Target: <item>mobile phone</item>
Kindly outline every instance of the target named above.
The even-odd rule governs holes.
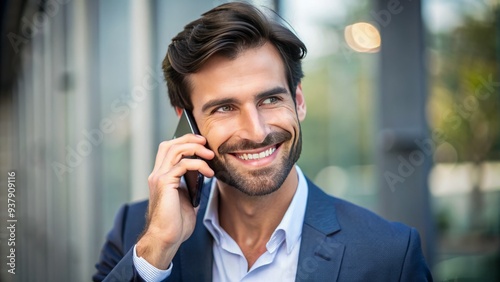
[[[200,172],[196,171],[188,171],[184,174],[184,178],[193,207],[197,207],[199,205],[201,197],[201,192],[204,182],[204,176]],[[189,133],[200,135],[199,131],[192,114],[189,110],[184,109],[175,132],[173,138],[177,138]],[[185,157],[188,158],[198,158],[197,156]]]

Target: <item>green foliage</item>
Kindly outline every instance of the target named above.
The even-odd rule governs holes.
[[[448,142],[458,151],[458,161],[472,161],[477,163],[487,160],[500,160],[500,143],[499,139],[500,127],[500,86],[498,49],[496,40],[499,36],[496,19],[479,20],[469,17],[464,20],[463,25],[450,32],[434,35],[434,40],[431,44],[431,66],[429,114],[432,130],[438,130],[444,134],[444,141]]]

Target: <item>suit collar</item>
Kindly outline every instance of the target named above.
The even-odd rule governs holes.
[[[345,246],[335,240],[333,234],[340,231],[341,227],[337,219],[334,198],[327,195],[308,179],[308,185],[309,191],[306,212],[303,227],[301,244],[296,276],[296,281],[336,281],[339,273],[342,260],[344,254]]]
[[[326,236],[332,234],[341,229],[341,227],[338,221],[334,204],[334,199],[326,194],[319,188],[307,178],[308,192],[308,198],[306,211],[304,221],[304,225],[308,225],[313,228],[317,230]]]
[[[339,231],[341,227],[337,219],[334,203],[334,198],[327,195],[307,178],[308,190],[308,198],[302,233],[302,237],[296,276],[296,281],[336,281],[344,252],[345,246],[333,239],[333,234]],[[203,224],[203,217],[206,211],[211,183],[207,183],[203,188],[200,206],[197,216],[197,221],[194,233],[181,247],[180,256],[183,281],[212,281],[213,252],[212,243],[213,239]]]

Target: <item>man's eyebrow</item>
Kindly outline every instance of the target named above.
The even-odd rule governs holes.
[[[202,110],[202,112],[204,112],[211,108],[227,104],[234,104],[238,101],[236,99],[232,98],[222,98],[220,99],[215,99],[210,101],[203,105]]]
[[[256,100],[260,100],[267,97],[278,94],[288,94],[288,90],[286,88],[279,86],[276,87],[260,93],[256,96]]]
[[[202,112],[205,112],[211,108],[224,105],[231,104],[237,104],[238,100],[234,98],[222,98],[220,99],[215,99],[210,101],[203,105],[202,110]],[[255,99],[260,100],[267,97],[278,94],[286,94],[289,92],[286,88],[279,86],[273,88],[260,93],[256,95]]]

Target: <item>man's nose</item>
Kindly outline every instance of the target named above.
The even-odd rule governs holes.
[[[240,120],[239,124],[240,128],[239,132],[240,138],[245,139],[251,140],[257,143],[263,142],[266,137],[270,132],[264,117],[258,108],[252,107],[248,107],[240,112]]]

